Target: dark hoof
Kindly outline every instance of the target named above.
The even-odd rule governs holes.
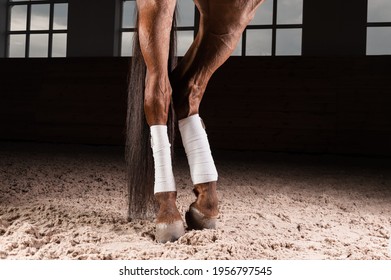
[[[184,225],[183,226],[183,221],[177,221],[175,222],[170,224],[162,223],[157,223],[156,226],[155,240],[160,243],[173,242],[177,240],[182,236],[185,234]]]
[[[188,212],[186,212],[185,217],[187,224],[188,228],[191,229],[195,230],[210,229],[216,229],[217,219],[216,217],[207,217],[194,207],[191,206]]]

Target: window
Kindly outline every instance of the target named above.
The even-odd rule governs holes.
[[[183,56],[187,50],[190,46],[194,39],[195,6],[192,0],[177,0],[178,8],[177,36],[178,38],[177,52],[179,56]],[[135,29],[135,18],[136,0],[124,0],[123,5],[122,19],[121,38],[121,56],[131,56],[132,52],[132,41]]]
[[[31,0],[8,0],[9,23],[7,34],[8,42],[8,57],[66,57],[67,28],[68,8],[68,1],[59,1],[53,0],[49,1]]]
[[[191,45],[194,39],[195,33],[195,25],[196,19],[195,6],[193,0],[177,0],[178,9],[177,24],[177,52],[178,56],[184,56],[187,51]]]
[[[368,6],[367,29],[367,47],[366,51],[367,55],[387,55],[391,54],[391,0],[368,0]]]
[[[301,55],[302,22],[303,0],[266,0],[258,9],[254,18],[250,23],[242,35],[242,39],[234,53],[236,55],[254,56],[271,55]]]
[[[266,0],[257,11],[254,18],[244,32],[233,54],[234,55],[252,56],[269,55],[301,55],[302,21],[303,0]],[[192,0],[178,0],[178,55],[183,56],[193,41],[196,32],[195,28],[198,24],[199,16],[196,12],[195,6]],[[131,48],[133,33],[135,29],[134,23],[135,23],[134,13],[135,7],[135,0],[125,0],[123,6],[123,16],[121,33],[122,41],[121,56],[130,56],[132,52]]]
[[[121,56],[131,56],[132,52],[133,41],[133,37],[135,29],[135,21],[136,1],[134,0],[126,0],[123,2],[122,13],[122,17],[121,40]]]

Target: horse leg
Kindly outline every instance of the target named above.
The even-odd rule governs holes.
[[[254,16],[257,8],[264,0],[216,0],[212,1],[204,0],[194,0],[201,14],[199,31],[192,45],[172,75],[175,108],[179,121],[180,130],[182,121],[186,123],[193,117],[198,115],[200,104],[208,82],[215,71],[227,60],[234,50],[244,29]],[[192,176],[196,200],[190,207],[186,215],[186,220],[189,227],[194,229],[215,228],[218,214],[218,204],[216,190],[217,182],[217,173],[214,169],[213,159],[210,154],[210,150],[205,133],[201,132],[199,121],[192,120],[192,125],[184,130],[190,130],[195,126],[199,133],[186,132],[184,144],[186,152],[188,156],[191,173],[206,161],[210,161],[199,178],[195,181]],[[189,158],[188,150],[194,150],[199,154],[194,157],[198,157],[201,149],[204,153],[199,161]],[[194,139],[200,139],[204,144],[194,147]],[[181,129],[182,140],[184,136]],[[193,144],[185,143],[186,140]],[[208,174],[212,176],[202,176]],[[189,145],[193,146],[187,149]]]
[[[174,241],[184,234],[184,228],[181,216],[176,206],[176,193],[175,182],[172,170],[171,161],[170,144],[168,139],[167,130],[168,111],[169,109],[172,91],[168,75],[168,62],[170,38],[171,29],[176,0],[137,0],[137,5],[139,13],[139,19],[138,23],[140,48],[146,65],[147,70],[145,83],[144,104],[144,109],[147,122],[151,130],[151,142],[153,151],[155,171],[155,180],[154,189],[155,197],[159,205],[159,209],[156,216],[156,241],[161,242]]]

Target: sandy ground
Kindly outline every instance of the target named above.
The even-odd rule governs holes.
[[[154,224],[150,221],[126,222],[126,195],[124,171],[123,148],[3,142],[0,146],[0,259],[391,259],[390,237],[391,233],[391,159],[368,158],[316,155],[300,155],[268,153],[214,152],[220,178],[219,185],[220,213],[218,230],[189,231],[175,243],[159,244],[154,241]],[[178,206],[183,215],[194,198],[186,161],[180,151],[175,162],[175,173],[178,187]]]

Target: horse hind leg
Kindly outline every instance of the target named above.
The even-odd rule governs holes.
[[[168,114],[172,91],[168,75],[168,66],[170,39],[170,35],[175,7],[176,1],[138,0],[137,5],[139,14],[138,27],[140,48],[147,68],[145,81],[144,104],[145,117],[150,128],[151,136],[151,142],[153,153],[155,174],[154,191],[155,197],[159,205],[159,209],[156,215],[156,231],[155,238],[157,242],[165,242],[174,241],[184,234],[184,227],[182,218],[176,206],[176,190],[174,177],[172,172],[170,143],[169,142],[167,128]]]
[[[179,130],[181,134],[190,169],[191,178],[194,185],[194,192],[197,198],[195,202],[191,204],[189,210],[186,214],[186,219],[189,229],[200,229],[207,228],[209,229],[216,228],[216,222],[218,214],[218,204],[216,190],[218,175],[209,145],[206,132],[201,119],[197,113],[188,117],[179,120]]]
[[[156,232],[155,237],[156,241],[166,243],[164,242],[174,241],[184,234],[184,225],[180,214],[176,206],[176,189],[175,182],[172,170],[170,152],[170,146],[167,134],[166,126],[158,125],[156,126],[151,126],[152,145],[155,167],[155,180],[154,189],[155,197],[159,205],[159,209],[156,216]],[[161,135],[160,135],[155,131],[160,131]]]
[[[214,1],[202,0],[194,0],[201,14],[199,31],[192,45],[172,75],[174,89],[173,94],[174,102],[179,122],[182,139],[186,138],[181,131],[181,122],[198,115],[200,105],[208,82],[215,71],[227,60],[234,50],[244,29],[253,17],[257,8],[264,0],[251,0],[247,1],[237,0],[218,0]],[[217,175],[211,155],[206,157],[210,164],[200,173],[212,175],[200,180],[192,178],[196,197],[196,201],[190,205],[186,218],[187,225],[191,229],[215,229],[218,215],[218,202],[216,190],[217,186]],[[207,140],[206,133],[199,127],[201,122],[197,121],[195,126],[197,131],[197,135],[188,137],[191,143],[196,139],[202,138],[200,146],[190,148],[190,150],[201,150],[207,154],[211,153]],[[188,144],[184,140],[184,144],[192,173],[203,160],[196,162],[189,158]],[[191,132],[185,134],[194,133],[193,127]]]

